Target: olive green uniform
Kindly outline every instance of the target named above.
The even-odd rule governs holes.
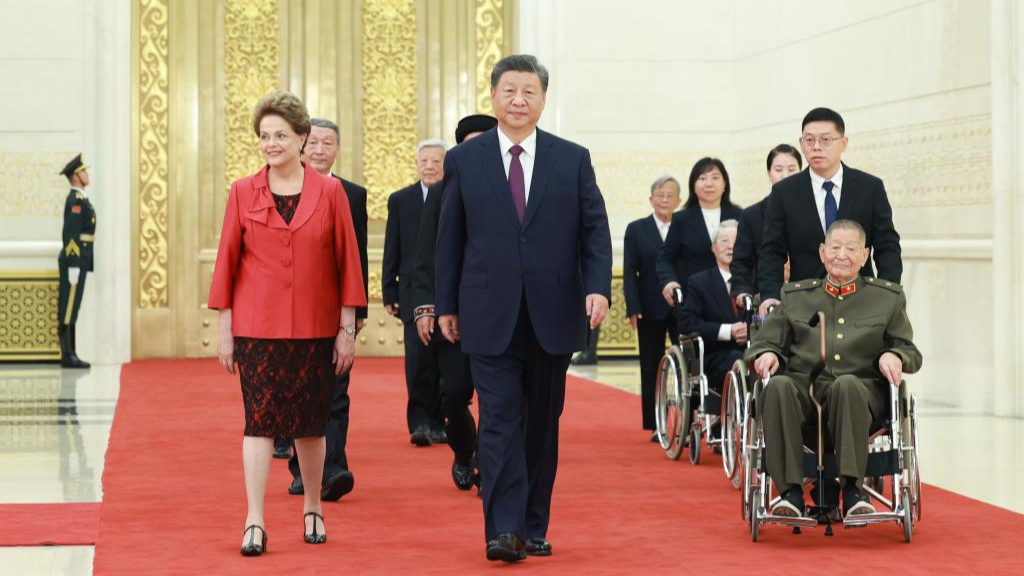
[[[74,326],[82,300],[87,272],[93,271],[93,250],[96,226],[96,216],[92,204],[83,192],[72,189],[66,199],[63,217],[62,248],[58,258],[58,266],[60,274],[58,316],[58,326]],[[80,268],[80,274],[77,285],[70,284],[68,276],[68,268]]]
[[[744,359],[751,365],[762,354],[773,352],[780,360],[779,368],[759,397],[758,403],[765,439],[765,463],[769,474],[781,492],[802,485],[804,474],[802,427],[806,424],[815,425],[814,406],[809,395],[810,374],[818,362],[820,351],[820,328],[810,326],[809,321],[820,309],[825,315],[826,364],[815,385],[815,396],[820,403],[835,450],[839,475],[856,478],[859,488],[866,472],[868,449],[867,442],[872,421],[888,414],[887,382],[878,369],[878,360],[884,352],[891,352],[901,358],[903,373],[914,373],[921,367],[922,355],[912,341],[913,331],[906,313],[906,299],[899,284],[875,278],[859,276],[849,283],[839,287],[827,280],[808,280],[786,284],[781,291],[781,304],[769,316],[752,341]]]

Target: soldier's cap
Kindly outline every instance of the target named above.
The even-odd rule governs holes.
[[[88,169],[88,166],[84,164],[81,153],[65,165],[65,167],[58,173],[70,179],[72,175],[80,171]]]
[[[464,117],[460,120],[455,131],[456,140],[457,144],[463,142],[467,135],[478,132],[484,132],[496,126],[498,122],[496,118],[492,116],[481,114],[475,114]]]

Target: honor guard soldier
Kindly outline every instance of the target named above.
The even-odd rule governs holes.
[[[68,179],[71,189],[66,199],[63,216],[62,246],[58,260],[59,269],[58,330],[61,353],[61,366],[67,368],[89,368],[90,364],[79,359],[76,353],[75,325],[82,299],[87,272],[93,271],[93,246],[95,241],[96,215],[85,191],[90,182],[88,170],[80,153],[66,165],[60,173]]]

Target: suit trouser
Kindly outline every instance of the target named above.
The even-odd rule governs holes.
[[[887,409],[887,396],[881,381],[863,380],[853,375],[842,375],[831,381],[819,378],[816,384],[815,396],[822,405],[824,419],[834,447],[839,475],[856,478],[858,488],[862,485],[867,466],[869,429],[873,420],[883,415]],[[804,477],[803,435],[802,426],[817,426],[814,406],[810,398],[808,377],[800,375],[772,376],[758,403],[765,439],[765,460],[768,474],[776,484],[780,492],[802,485]]]
[[[456,461],[461,465],[467,466],[471,464],[473,456],[477,448],[476,422],[469,408],[473,393],[473,381],[471,377],[469,357],[462,353],[460,346],[443,339],[432,341],[431,346],[436,348],[441,379],[440,384],[442,395],[442,411],[446,421],[445,428],[448,438],[448,442],[455,455]]]
[[[59,269],[58,314],[58,325],[75,325],[82,300],[88,272],[81,267],[77,285],[71,285],[69,281],[68,266],[59,261]]]
[[[329,414],[325,426],[326,452],[323,473],[324,480],[335,474],[349,469],[346,452],[347,436],[349,422],[350,398],[348,392],[351,370],[350,369],[336,378],[336,383],[332,395]],[[300,477],[300,469],[297,454],[294,450],[288,464],[293,478]]]
[[[551,498],[557,469],[559,420],[564,404],[566,374],[572,354],[551,355],[544,351],[537,339],[523,297],[518,321],[508,349],[497,356],[471,355],[472,378],[478,394],[480,416],[478,462],[482,484],[486,540],[493,540],[501,533],[513,532],[525,540],[532,537],[546,537],[549,522]]]
[[[703,368],[708,381],[709,388],[719,395],[710,394],[706,402],[705,408],[710,414],[721,414],[721,396],[723,392],[724,380],[734,363],[743,356],[743,350],[735,349],[724,349],[705,354]]]
[[[440,429],[442,424],[440,378],[438,358],[438,348],[433,341],[428,347],[420,341],[415,322],[405,322],[404,328],[405,371],[408,395],[407,412],[407,422],[410,434],[417,426],[426,425],[432,430]]]
[[[655,430],[655,392],[658,368],[666,349],[666,337],[674,335],[674,318],[670,315],[665,318],[659,320],[640,318],[637,322],[637,331],[639,346],[639,356],[641,376],[641,403],[643,430]]]

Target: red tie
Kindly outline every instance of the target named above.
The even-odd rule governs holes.
[[[523,168],[519,158],[524,149],[518,145],[513,145],[509,151],[512,156],[509,172],[508,179],[513,202],[515,206],[519,222],[522,226],[524,219],[525,207],[526,203],[525,194],[525,181]]]

